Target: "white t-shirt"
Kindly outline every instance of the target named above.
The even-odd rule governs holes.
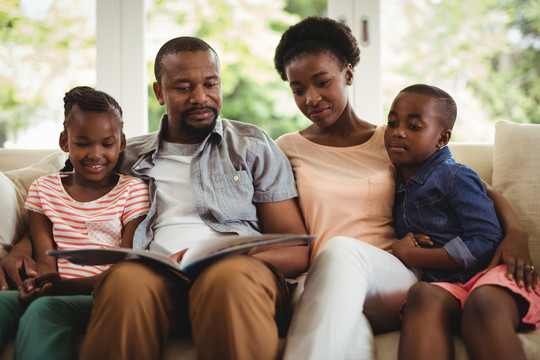
[[[179,144],[162,141],[155,160],[155,165],[148,174],[157,181],[156,218],[153,224],[154,239],[150,244],[151,250],[172,254],[190,247],[195,243],[221,235],[203,222],[197,212],[190,182],[191,159],[199,144]]]

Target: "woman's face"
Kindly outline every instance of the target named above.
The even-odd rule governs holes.
[[[353,73],[350,64],[342,69],[338,60],[334,55],[329,52],[322,52],[315,54],[304,54],[291,60],[285,67],[286,74],[296,103],[301,112],[317,126],[321,128],[325,128],[331,126],[339,119],[348,103],[348,86],[352,84]]]

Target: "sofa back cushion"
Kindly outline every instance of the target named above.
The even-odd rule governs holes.
[[[0,178],[0,202],[1,206],[0,213],[0,227],[2,230],[2,235],[0,235],[0,259],[10,249],[13,244],[19,240],[27,226],[27,212],[24,206],[29,188],[33,181],[39,177],[48,174],[58,172],[63,166],[67,157],[63,152],[58,150],[46,156],[40,161],[29,166],[18,169],[2,172]]]
[[[538,140],[540,136],[540,125],[530,124],[521,124],[504,121],[500,121],[495,124],[495,135],[493,161],[493,187],[502,193],[514,210],[522,225],[529,234],[529,245],[534,265],[540,270],[540,144]]]

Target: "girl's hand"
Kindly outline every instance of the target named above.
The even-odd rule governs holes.
[[[19,288],[19,300],[25,304],[28,305],[33,301],[41,296],[54,295],[57,291],[60,286],[61,288],[62,280],[58,274],[59,273],[48,273],[36,277],[27,279],[23,282]]]
[[[532,291],[536,288],[538,280],[538,274],[532,265],[532,261],[528,246],[528,234],[524,231],[508,231],[496,251],[488,267],[485,272],[502,263],[507,264],[507,271],[506,276],[510,279],[514,279],[519,287],[525,287],[528,292]]]

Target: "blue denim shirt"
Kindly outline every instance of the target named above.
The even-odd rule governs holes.
[[[276,202],[286,200],[297,196],[294,178],[290,164],[287,158],[270,137],[259,128],[250,124],[218,118],[214,129],[202,142],[192,157],[190,181],[197,211],[202,220],[215,231],[243,235],[259,234],[261,230],[257,215],[256,203]],[[146,181],[149,185],[151,208],[146,218],[138,227],[134,235],[133,248],[147,249],[154,236],[152,227],[156,214],[156,180],[147,175],[154,164],[153,160],[159,149],[159,143],[167,129],[167,114],[161,120],[159,131],[129,139],[120,166],[121,173],[134,175]]]
[[[465,282],[488,265],[503,236],[491,199],[486,194],[482,181],[474,171],[465,165],[457,163],[453,158],[448,147],[443,147],[430,157],[422,167],[405,184],[399,169],[396,184],[396,195],[394,207],[394,221],[398,239],[410,232],[427,234],[431,239],[435,247],[444,248],[448,253],[463,269],[462,271],[433,269],[423,269],[423,281]]]

